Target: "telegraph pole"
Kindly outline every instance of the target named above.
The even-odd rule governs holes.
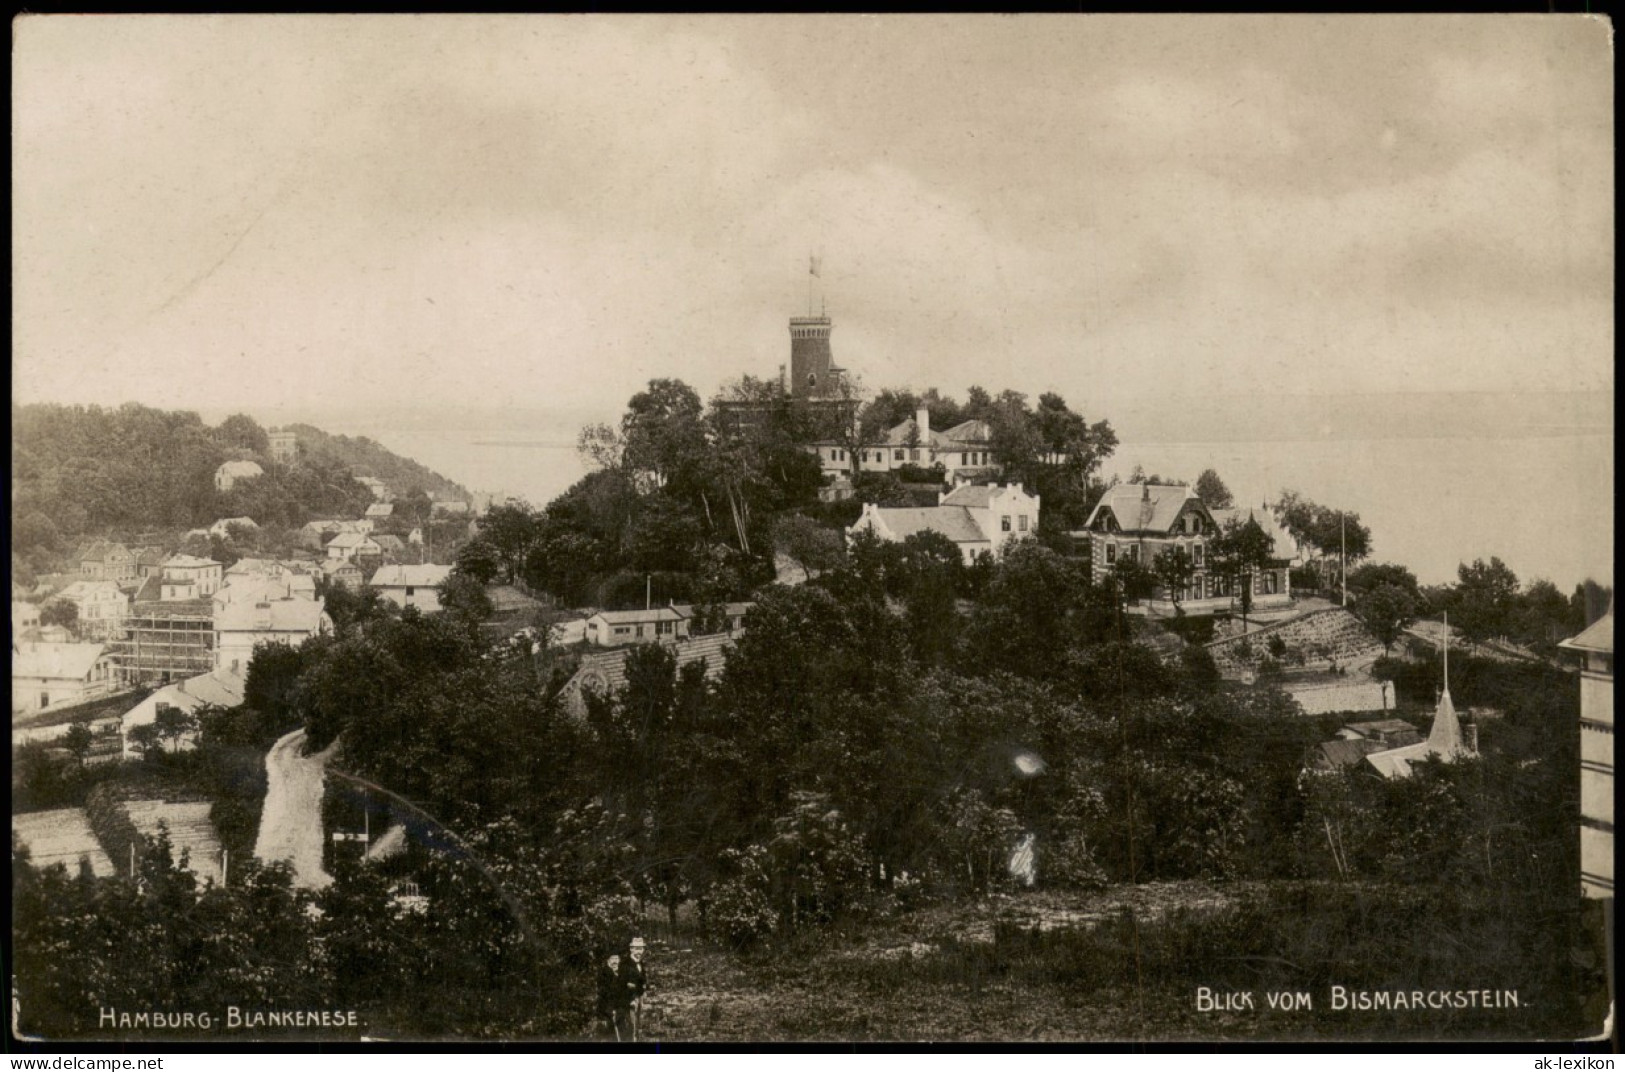
[[[1346,516],[1343,511],[1339,511],[1340,523],[1341,553],[1341,584],[1342,606],[1346,608],[1347,604],[1346,535]]]

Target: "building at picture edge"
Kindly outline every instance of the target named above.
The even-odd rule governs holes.
[[[1614,891],[1614,763],[1613,672],[1613,601],[1603,616],[1579,634],[1559,646],[1576,654],[1580,664],[1580,725],[1581,731],[1580,812],[1581,885],[1584,897],[1607,900],[1611,908]]]

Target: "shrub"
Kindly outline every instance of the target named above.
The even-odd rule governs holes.
[[[767,939],[778,927],[779,915],[770,902],[766,851],[760,846],[753,846],[743,852],[731,849],[722,853],[721,862],[724,870],[733,874],[712,887],[706,918],[713,932],[736,950],[748,948]]]

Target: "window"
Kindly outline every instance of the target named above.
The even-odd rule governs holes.
[[[1012,528],[1011,523],[1011,517],[1008,515],[1001,515],[1001,530],[1004,532],[1010,532]]]
[[[894,452],[894,461],[903,461],[905,458],[905,452],[901,449],[896,449]]]
[[[960,458],[960,466],[968,466],[968,453],[961,453]]]
[[[911,449],[909,453],[911,461],[919,461],[919,449]]]
[[[49,706],[49,692],[40,692],[40,707],[44,708]]]
[[[1129,562],[1139,562],[1139,546],[1136,544],[1131,544],[1126,547],[1126,556]]]
[[[415,592],[414,586],[407,586],[404,594],[408,597],[412,597]]]
[[[1106,543],[1106,560],[1107,564],[1114,564],[1116,560],[1116,547],[1115,543]]]
[[[631,628],[624,626],[616,626],[613,631],[615,635],[620,636],[629,634]]]
[[[644,628],[641,624],[635,627],[635,636],[641,639],[644,635]]]
[[[1028,531],[1029,520],[1028,515],[1023,514],[1018,516],[1018,523],[1019,531],[1024,532]]]
[[[1195,566],[1200,567],[1203,565],[1203,545],[1199,543],[1192,545],[1192,561]]]

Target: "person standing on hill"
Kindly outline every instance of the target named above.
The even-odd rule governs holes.
[[[611,954],[597,972],[597,996],[596,1013],[600,1027],[605,1033],[615,1035],[619,1042],[617,1013],[621,1000],[620,966],[622,959],[619,954]]]
[[[640,936],[633,936],[629,946],[629,955],[621,961],[619,979],[619,1000],[616,1013],[616,1023],[619,1037],[623,1040],[638,1041],[643,997],[646,991],[648,982],[645,964],[645,940]]]

